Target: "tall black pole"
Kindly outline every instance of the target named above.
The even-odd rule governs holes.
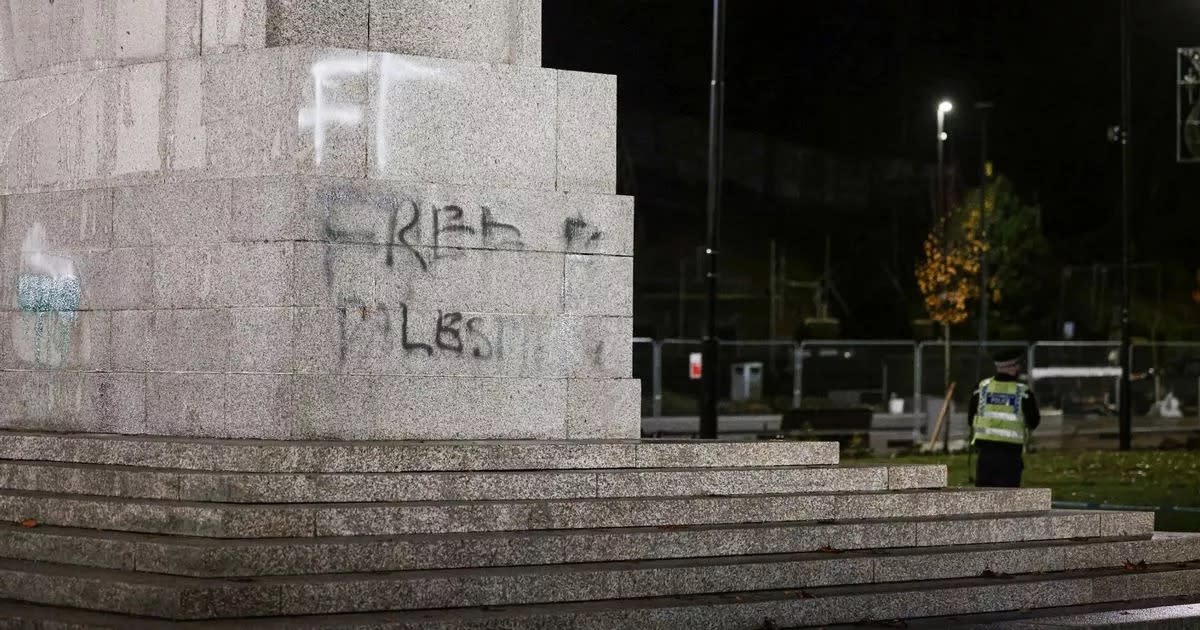
[[[987,188],[990,178],[988,163],[988,118],[993,102],[980,102],[975,104],[981,115],[980,192],[980,220],[982,239],[985,244],[989,242],[989,218],[987,214]],[[976,366],[976,382],[982,381],[983,368],[988,336],[988,318],[990,302],[988,253],[986,252],[981,256],[980,277],[980,312],[978,326],[978,342]]]
[[[1129,323],[1130,299],[1129,264],[1130,255],[1129,224],[1131,193],[1131,76],[1130,1],[1121,0],[1121,136],[1122,158],[1122,194],[1121,203],[1122,273],[1121,336],[1120,359],[1121,364],[1119,438],[1120,450],[1129,450],[1131,446],[1131,412],[1130,353],[1131,349]]]
[[[937,118],[937,216],[935,220],[940,221],[943,255],[948,247],[948,212],[945,187],[944,150],[944,144],[946,136],[944,129],[945,116],[950,110],[945,101],[938,104]],[[951,381],[951,351],[950,328],[948,323],[943,322],[943,345],[944,392],[948,395]],[[947,425],[943,434],[943,451],[949,454],[949,436],[951,427]],[[950,404],[950,400],[945,400],[946,404]]]
[[[706,283],[707,293],[706,325],[703,341],[702,374],[704,391],[700,423],[700,437],[710,439],[717,438],[719,366],[717,330],[717,300],[719,235],[723,166],[724,58],[725,7],[723,0],[713,0],[712,54],[708,150],[708,179],[706,253],[707,263]]]

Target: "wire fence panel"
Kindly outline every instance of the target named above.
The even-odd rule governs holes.
[[[988,342],[981,348],[975,340],[951,342],[947,378],[945,345],[942,341],[872,340],[814,340],[802,342],[752,341],[721,341],[717,371],[721,414],[754,414],[782,412],[795,407],[867,407],[881,413],[899,409],[904,413],[927,413],[941,404],[947,382],[955,382],[954,409],[962,412],[979,380],[993,374],[992,355],[1003,348],[1025,352],[1029,376],[1044,410],[1069,415],[1113,415],[1118,408],[1119,344],[1113,341]],[[1200,416],[1200,343],[1186,342],[1135,343],[1131,348],[1132,403],[1134,416],[1163,415]],[[642,415],[698,415],[703,381],[694,378],[690,368],[692,355],[703,352],[699,339],[670,339],[659,341],[636,337],[633,347],[633,376],[642,381]]]
[[[790,342],[744,341],[729,341],[720,343],[721,375],[729,384],[720,390],[722,398],[728,395],[729,409],[748,414],[784,412],[793,407],[795,384],[795,365],[796,345]]]
[[[661,416],[693,416],[699,414],[699,403],[702,392],[702,380],[692,379],[690,372],[690,354],[702,352],[701,340],[667,339],[660,342],[661,348],[661,370],[660,381],[662,385],[661,404]],[[718,383],[718,392],[727,392],[722,383]]]
[[[1003,350],[1017,350],[1028,352],[1029,344],[1022,342],[995,341],[986,343],[981,347],[977,341],[967,341],[951,342],[950,347],[948,379],[945,342],[940,341],[927,341],[919,344],[917,349],[920,380],[917,391],[918,401],[917,411],[928,411],[935,408],[940,408],[948,383],[955,383],[955,389],[952,401],[952,410],[964,411],[980,380],[994,374],[994,353]]]
[[[780,417],[789,409],[868,409],[873,413],[871,444],[891,444],[891,434],[911,433],[913,440],[923,440],[940,411],[947,381],[956,383],[950,418],[952,430],[960,425],[978,379],[994,374],[992,355],[999,349],[1016,349],[1025,353],[1029,381],[1037,394],[1043,422],[1036,434],[1038,448],[1116,448],[1119,376],[1119,343],[1112,341],[989,342],[981,348],[977,342],[967,340],[950,343],[949,373],[946,369],[946,346],[941,341],[875,340],[812,340],[797,344],[784,341],[720,341],[717,375],[722,435],[736,439],[753,439],[777,430]],[[1135,447],[1162,448],[1200,444],[1200,342],[1133,343],[1130,358]],[[652,434],[695,435],[704,381],[694,377],[692,358],[703,353],[700,339],[635,339],[633,347],[633,376],[642,381],[642,414]]]
[[[643,417],[660,415],[656,411],[657,388],[656,375],[660,373],[660,366],[655,365],[658,344],[654,340],[646,338],[634,338],[632,349],[632,376],[641,381],[641,413]]]
[[[910,395],[914,390],[914,343],[910,341],[883,340],[879,341],[805,341],[800,344],[799,377],[798,387],[801,407],[815,408],[826,407],[867,407],[881,413],[887,412],[893,395],[902,402],[901,411],[911,411],[913,407]]]
[[[1043,410],[1063,415],[1065,423],[1078,423],[1080,418],[1092,416],[1115,416],[1119,404],[1118,391],[1120,373],[1119,342],[1039,341],[1033,345],[1030,352],[1029,371],[1039,403]]]
[[[1161,342],[1156,344],[1140,343],[1131,345],[1131,377],[1133,380],[1133,413],[1163,417],[1200,417],[1200,342]]]
[[[795,344],[790,342],[768,341],[724,341],[719,343],[717,373],[720,413],[748,415],[768,413],[780,413],[792,408],[795,397]],[[702,380],[694,379],[691,371],[691,355],[702,352],[702,341],[691,339],[668,339],[660,342],[661,388],[659,416],[697,415],[702,394]],[[715,369],[708,365],[702,365],[703,370]]]

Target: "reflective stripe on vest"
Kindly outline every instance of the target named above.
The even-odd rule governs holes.
[[[974,432],[972,443],[982,440],[1023,445],[1026,438],[1026,429],[1022,412],[1023,399],[1026,392],[1026,385],[1017,382],[986,379],[979,384],[979,400],[973,424]]]

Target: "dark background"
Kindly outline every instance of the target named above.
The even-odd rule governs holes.
[[[1063,280],[1062,264],[1117,263],[1120,259],[1120,151],[1104,134],[1120,117],[1119,1],[1115,0],[841,0],[830,2],[787,0],[729,0],[727,18],[726,191],[722,224],[722,337],[766,338],[772,239],[788,280],[816,281],[825,269],[826,245],[837,294],[830,303],[842,337],[903,337],[923,334],[912,322],[923,315],[912,272],[932,214],[936,103],[946,97],[956,104],[948,120],[947,154],[957,191],[977,185],[980,177],[980,118],[972,104],[992,100],[988,152],[997,172],[1012,180],[1025,200],[1038,204],[1055,263],[1044,270],[1047,290],[1063,298],[1042,306],[1021,334],[1028,337],[1054,336],[1063,318],[1087,319],[1072,303],[1077,293],[1102,287],[1107,309],[1115,303],[1116,273]],[[544,66],[618,75],[618,192],[636,196],[635,333],[650,336],[697,336],[701,325],[702,285],[698,280],[696,248],[703,244],[711,4],[703,0],[543,0]],[[1200,164],[1175,164],[1175,47],[1200,45],[1200,0],[1142,0],[1133,2],[1133,260],[1158,263],[1161,273],[1135,273],[1135,326],[1147,327],[1139,299],[1175,318],[1174,335],[1193,336],[1198,314],[1190,296],[1200,259]],[[816,311],[811,289],[795,288],[788,295],[783,337],[813,335],[801,322]],[[1112,327],[1098,324],[1084,333],[1108,337]]]

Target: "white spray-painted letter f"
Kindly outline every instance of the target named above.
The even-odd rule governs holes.
[[[327,101],[326,91],[334,89],[338,86],[337,77],[358,75],[366,72],[371,68],[372,60],[367,56],[358,56],[323,60],[313,64],[311,71],[313,79],[313,101],[311,106],[299,110],[298,123],[301,129],[313,128],[314,162],[319,165],[322,161],[326,130],[330,125],[359,125],[363,119],[363,109],[361,105]]]

